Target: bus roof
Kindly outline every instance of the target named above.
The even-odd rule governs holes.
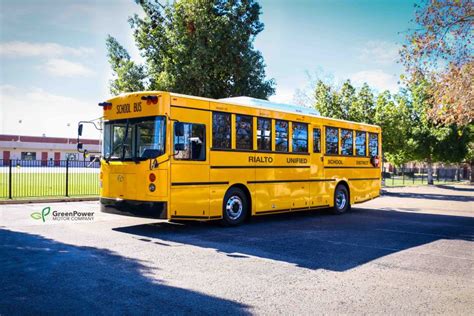
[[[297,105],[272,102],[267,100],[243,96],[226,98],[216,99],[201,97],[175,93],[170,93],[171,97],[172,96],[197,99],[214,102],[218,101],[225,103],[257,108],[269,110],[273,110],[283,112],[294,114],[305,115],[316,117],[323,119],[339,122],[345,122],[368,126],[380,128],[378,125],[364,123],[320,116],[316,110],[312,108]]]

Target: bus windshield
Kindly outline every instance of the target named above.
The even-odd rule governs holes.
[[[162,116],[156,117],[150,117],[134,119],[130,119],[111,121],[105,122],[104,129],[103,152],[105,160],[132,160],[139,161],[157,157],[165,153],[165,143],[166,119]]]

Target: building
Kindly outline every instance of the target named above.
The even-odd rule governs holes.
[[[41,165],[61,165],[61,161],[70,160],[81,161],[85,160],[89,161],[95,158],[101,150],[100,140],[96,139],[81,139],[80,142],[84,144],[84,147],[90,154],[85,155],[77,151],[77,139],[73,138],[49,137],[10,135],[0,134],[0,150],[1,154],[0,159],[3,159],[4,166],[10,159],[15,160],[41,161]]]

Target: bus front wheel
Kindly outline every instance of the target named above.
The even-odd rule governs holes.
[[[334,206],[332,210],[333,214],[342,214],[349,210],[350,206],[349,193],[345,185],[340,184],[336,187],[334,195]]]
[[[238,188],[230,188],[225,195],[223,203],[223,217],[221,223],[225,226],[236,226],[242,223],[245,219],[247,215],[248,209],[247,197],[243,191]]]

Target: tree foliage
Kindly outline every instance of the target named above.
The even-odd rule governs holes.
[[[125,63],[130,69],[123,67],[118,68],[114,66],[114,59],[130,61],[128,55],[117,49],[109,50],[111,65],[118,78],[110,87],[114,94],[122,92],[121,87],[131,87],[138,76],[145,89],[170,91],[199,96],[218,98],[243,95],[266,99],[274,93],[274,81],[265,79],[265,65],[261,53],[252,46],[255,38],[265,27],[259,19],[261,8],[255,0],[177,0],[164,5],[152,0],[138,0],[137,3],[143,8],[144,16],[134,15],[129,21],[134,32],[135,42],[146,62],[146,68]],[[147,75],[143,78],[136,75],[141,74],[140,69]]]
[[[406,67],[408,73],[407,80],[416,80],[420,73],[431,81],[430,94],[433,100],[428,111],[430,119],[447,125],[454,124],[465,126],[471,123],[474,118],[474,88],[471,81],[474,76],[473,38],[474,4],[469,0],[426,0],[420,5],[416,5],[415,21],[417,28],[411,31],[407,37],[407,44],[401,49],[401,60]]]

